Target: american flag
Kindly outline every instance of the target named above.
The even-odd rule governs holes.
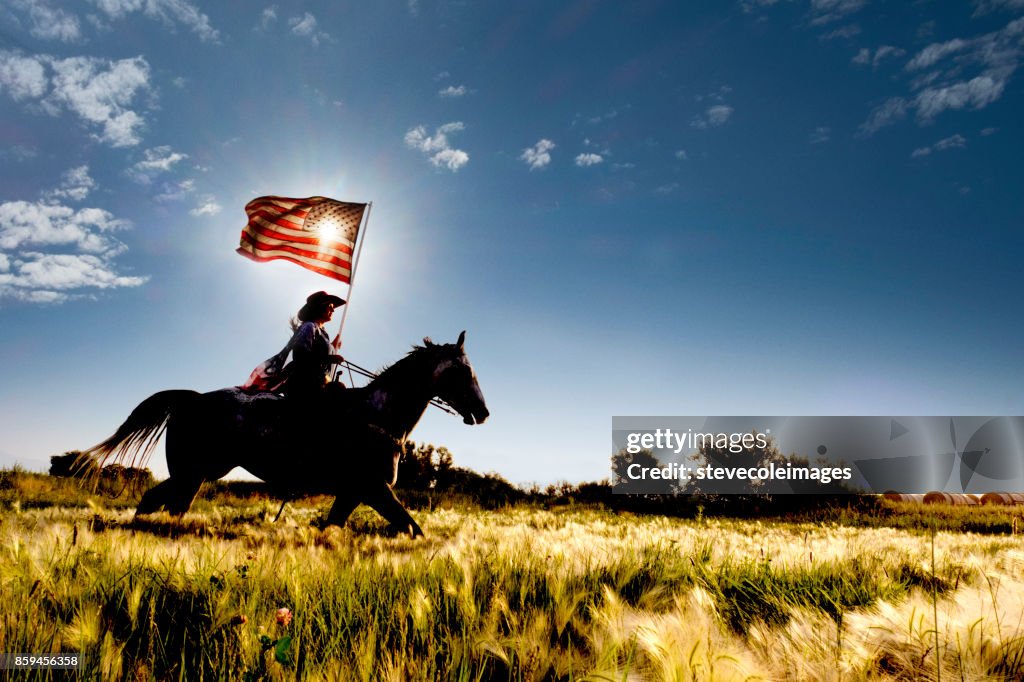
[[[301,199],[272,196],[264,196],[252,200],[245,207],[249,223],[243,228],[238,253],[260,263],[281,258],[318,273],[346,283],[350,283],[353,251],[366,204],[342,202],[319,196]]]

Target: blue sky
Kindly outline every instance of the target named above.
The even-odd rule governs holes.
[[[493,418],[473,428],[431,409],[413,438],[450,446],[458,463],[518,481],[594,480],[607,476],[612,415],[1023,414],[1021,143],[1024,1],[910,2],[867,0],[601,3],[325,2],[195,4],[186,0],[9,1],[0,10],[0,144],[0,464],[45,468],[49,455],[88,446],[107,436],[144,397],[166,388],[209,390],[236,384],[288,339],[288,322],[308,293],[324,287],[345,296],[345,287],[286,263],[256,264],[235,254],[246,201],[264,194],[374,202],[346,326],[343,354],[368,368],[394,361],[423,336],[452,342],[462,328]]]

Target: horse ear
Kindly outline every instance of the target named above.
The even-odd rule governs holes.
[[[457,341],[457,345],[459,349],[462,349],[464,345],[465,337],[466,333],[464,329],[460,334]]]
[[[429,347],[434,345],[430,337],[425,337],[424,336],[423,341],[425,347]]]

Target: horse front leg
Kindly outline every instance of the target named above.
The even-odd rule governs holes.
[[[364,501],[375,510],[389,522],[391,530],[400,533],[409,533],[411,537],[424,536],[423,531],[397,498],[391,487],[384,482],[379,482],[369,486],[363,495]]]
[[[352,492],[341,492],[337,496],[328,514],[326,521],[327,526],[331,525],[344,526],[349,517],[359,503],[357,496]]]

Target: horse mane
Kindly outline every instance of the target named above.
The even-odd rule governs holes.
[[[434,344],[429,342],[425,345],[413,345],[406,355],[393,363],[383,366],[378,375],[365,388],[378,388],[391,386],[398,382],[413,367],[425,362],[428,358],[433,359],[438,352],[446,350],[453,344]]]

